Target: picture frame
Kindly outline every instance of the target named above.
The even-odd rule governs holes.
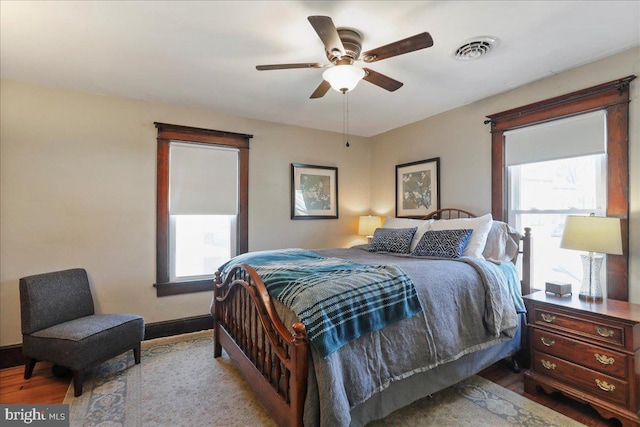
[[[336,167],[309,165],[296,163],[291,163],[291,220],[320,219],[338,219],[338,168]]]
[[[440,157],[433,158],[409,163],[401,164],[396,166],[396,217],[415,218],[421,218],[436,210],[440,209]]]

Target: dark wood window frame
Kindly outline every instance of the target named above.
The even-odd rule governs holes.
[[[507,221],[507,187],[505,169],[505,145],[504,132],[515,129],[597,110],[607,110],[607,216],[617,217],[621,218],[622,227],[623,255],[607,255],[607,298],[628,301],[628,270],[629,244],[628,240],[629,196],[629,157],[628,152],[629,130],[629,83],[637,77],[632,75],[623,78],[546,100],[487,116],[488,120],[491,124],[492,144],[492,214],[494,219]]]
[[[248,186],[249,164],[249,140],[254,136],[250,135],[154,122],[158,131],[157,140],[157,205],[156,228],[156,283],[157,297],[213,290],[214,278],[208,279],[188,281],[170,281],[170,242],[169,203],[169,147],[171,141],[177,141],[237,148],[239,152],[239,201],[237,223],[237,254],[248,252]]]

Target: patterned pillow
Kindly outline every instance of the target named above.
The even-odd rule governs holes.
[[[412,255],[421,256],[427,256],[445,258],[460,258],[464,249],[469,241],[473,230],[471,229],[457,229],[455,230],[447,230],[427,231],[422,237],[420,241],[412,253]]]
[[[410,247],[412,239],[418,227],[414,227],[412,228],[393,229],[389,228],[379,228],[375,230],[373,237],[368,250],[371,252],[386,252],[403,253],[407,254],[410,253]]]

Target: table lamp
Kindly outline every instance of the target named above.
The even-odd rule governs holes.
[[[603,258],[602,253],[622,255],[622,241],[620,219],[611,217],[598,217],[593,214],[589,216],[567,216],[560,245],[561,248],[584,251],[589,254],[582,254],[583,278],[579,298],[588,301],[599,301],[603,299],[602,289],[600,281],[600,274]]]
[[[358,235],[367,236],[368,243],[370,243],[374,233],[376,229],[381,227],[381,217],[368,215],[359,217]]]

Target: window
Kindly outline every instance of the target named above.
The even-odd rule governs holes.
[[[236,254],[236,215],[170,215],[170,233],[172,240],[170,250],[170,275],[171,281],[191,280],[213,276],[217,270],[217,268]]]
[[[553,280],[571,283],[578,293],[583,272],[580,259],[575,251],[559,248],[567,214],[606,216],[606,118],[603,110],[551,122],[547,124],[530,126],[513,131],[505,132],[505,146],[508,186],[508,222],[520,230],[530,226],[535,232],[533,275],[541,279],[538,283],[539,289],[542,282]]]
[[[170,228],[169,269],[171,281],[193,280],[199,278],[213,277],[218,267],[236,254],[236,216],[238,212],[238,149],[194,143],[170,141],[169,170],[169,214]]]
[[[248,159],[249,139],[253,136],[211,130],[156,123],[158,130],[157,207],[157,245],[156,287],[158,296],[213,290],[214,273],[219,266],[233,256],[248,251]]]
[[[581,262],[577,252],[560,248],[560,243],[567,215],[588,215],[593,213],[597,216],[606,216],[605,171],[606,155],[595,155],[512,166],[508,168],[509,194],[509,222],[519,230],[530,227],[535,231],[535,243],[533,247],[533,262],[534,277],[540,278],[537,285],[539,289],[544,281],[558,281],[571,283],[575,292],[579,293],[580,283],[583,275]]]
[[[606,268],[607,280],[607,294],[610,299],[628,301],[628,274],[629,160],[628,152],[629,94],[630,82],[636,78],[632,75],[620,79],[488,116],[487,123],[491,123],[492,179],[492,212],[494,219],[507,221],[509,216],[509,183],[506,146],[507,133],[529,126],[548,123],[561,119],[599,110],[606,111],[606,168],[600,168],[606,175],[606,204],[604,208],[607,216],[621,218],[623,255],[608,255]],[[544,285],[545,277],[532,277],[532,281],[539,289]],[[537,243],[537,230],[533,228],[534,250]],[[540,150],[533,146],[533,151],[545,152]]]

